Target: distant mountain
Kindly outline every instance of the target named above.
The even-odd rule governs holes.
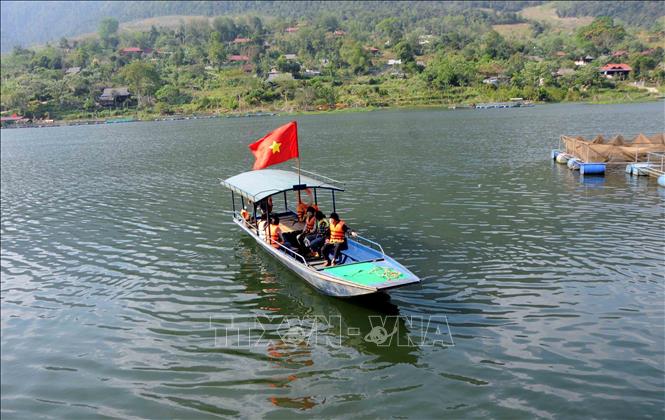
[[[69,37],[96,31],[98,23],[105,17],[112,17],[121,22],[125,22],[153,17],[172,15],[196,15],[211,16],[253,13],[296,21],[305,17],[310,17],[326,13],[333,13],[343,19],[347,17],[357,19],[365,15],[388,17],[395,16],[406,17],[414,22],[420,19],[469,12],[492,14],[488,20],[497,23],[511,23],[519,18],[514,13],[524,8],[546,3],[542,1],[460,1],[438,2],[368,1],[344,2],[326,1],[120,1],[1,1],[0,6],[0,31],[1,51],[6,52],[17,46],[25,47],[55,41],[62,37]],[[657,1],[580,1],[576,2],[554,2],[561,16],[601,15],[605,13],[634,25],[651,26],[659,16],[663,16],[662,3]]]
[[[583,1],[557,2],[557,12],[560,17],[570,17],[591,16],[596,17],[603,16],[607,16],[619,19],[629,25],[638,26],[649,27],[656,23],[656,19],[665,15],[665,4],[661,1]]]
[[[463,10],[478,9],[509,13],[517,11],[524,7],[544,3],[540,1],[509,1],[505,2],[487,1],[412,2],[372,1],[342,2],[290,1],[126,1],[2,1],[0,5],[1,17],[1,48],[3,52],[11,50],[15,46],[25,47],[57,40],[62,37],[69,37],[96,31],[98,23],[105,17],[112,17],[122,23],[152,17],[172,15],[201,15],[205,16],[234,15],[250,13],[295,20],[325,13],[334,13],[338,16],[355,18],[363,14],[391,16],[411,16],[415,18],[454,14]]]

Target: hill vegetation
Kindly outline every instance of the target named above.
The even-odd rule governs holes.
[[[16,47],[2,58],[1,110],[37,118],[94,118],[102,115],[247,112],[252,111],[302,111],[391,106],[468,104],[519,97],[535,101],[620,100],[643,98],[649,95],[621,80],[604,78],[598,69],[609,62],[627,63],[632,69],[626,81],[642,81],[652,86],[664,84],[663,48],[650,48],[648,40],[662,39],[663,29],[656,25],[637,31],[610,17],[577,19],[575,25],[562,32],[551,20],[532,17],[522,9],[542,8],[541,2],[474,2],[436,3],[378,2],[310,3],[300,14],[291,2],[157,2],[144,8],[167,8],[171,13],[199,11],[205,16],[178,16],[120,25],[116,14],[98,23],[96,36],[73,39],[62,37],[58,42],[35,49]],[[122,16],[128,15],[135,3],[129,3]],[[128,98],[122,93],[125,86],[132,95]],[[256,13],[233,14],[250,9]],[[217,11],[225,15],[209,17]]]

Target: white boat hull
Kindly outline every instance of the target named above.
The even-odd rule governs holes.
[[[404,267],[388,256],[384,256],[383,260],[392,267],[397,268],[405,277],[395,281],[388,282],[375,286],[369,286],[358,284],[330,275],[325,272],[304,264],[283,251],[278,250],[260,238],[240,220],[234,218],[234,222],[259,244],[264,250],[289,269],[319,291],[324,294],[337,297],[353,297],[385,292],[390,289],[420,282],[420,279]]]

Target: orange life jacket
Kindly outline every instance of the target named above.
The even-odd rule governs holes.
[[[249,212],[245,209],[242,209],[240,212],[241,217],[246,221],[248,221],[250,220],[250,216]]]
[[[308,205],[301,201],[297,203],[296,212],[298,218],[301,222],[304,218]]]
[[[281,228],[280,230],[279,225],[274,225],[272,223],[269,227],[269,235],[271,242],[270,240],[271,245],[275,248],[280,248],[279,244],[283,243],[282,242],[280,238]]]
[[[308,232],[312,232],[314,229],[316,221],[316,217],[314,216],[312,216],[306,219],[306,229]]]
[[[345,222],[341,220],[335,224],[331,221],[329,226],[330,230],[330,243],[340,243],[345,241],[345,231],[344,233]]]

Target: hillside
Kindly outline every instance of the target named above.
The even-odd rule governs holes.
[[[7,52],[15,46],[23,47],[57,41],[62,37],[75,37],[95,31],[100,21],[106,17],[112,17],[121,23],[163,16],[236,16],[247,14],[278,17],[294,21],[311,18],[326,13],[334,13],[338,16],[356,20],[364,20],[369,14],[379,20],[396,16],[406,17],[411,23],[432,18],[470,13],[493,20],[495,24],[517,23],[501,21],[514,19],[514,13],[546,3],[551,13],[547,20],[553,23],[573,22],[575,19],[552,22],[551,16],[575,18],[595,17],[603,15],[612,17],[630,25],[648,27],[665,14],[661,3],[656,1],[578,1],[574,2],[510,1],[391,2],[387,1],[328,2],[278,1],[269,2],[233,1],[210,2],[206,1],[97,1],[93,2],[75,1],[32,2],[16,1],[1,1],[0,6],[1,23],[0,36],[2,52]],[[529,11],[521,15],[529,18]],[[540,16],[533,16],[537,21]]]
[[[498,21],[505,18],[502,14],[510,15],[524,7],[542,2],[536,1],[517,2],[475,1],[424,2],[386,1],[327,2],[299,1],[131,1],[52,1],[2,1],[0,5],[2,51],[7,52],[17,45],[24,47],[58,40],[62,37],[73,37],[94,31],[103,18],[112,17],[121,23],[154,17],[176,15],[190,16],[195,15],[211,17],[224,15],[237,16],[245,14],[278,17],[295,22],[328,13],[356,20],[379,20],[395,16],[407,17],[410,22],[436,17],[455,15],[471,11],[475,14],[491,16]]]
[[[1,112],[16,113],[33,119],[94,118],[116,115],[160,115],[206,113],[238,113],[252,111],[305,111],[395,106],[462,105],[520,97],[531,101],[619,101],[644,99],[658,94],[648,93],[664,83],[663,50],[658,44],[663,32],[657,27],[631,27],[609,17],[560,17],[552,4],[505,2],[491,9],[495,2],[430,3],[340,3],[346,12],[330,13],[330,3],[317,3],[299,18],[277,16],[294,12],[292,3],[278,3],[275,15],[242,14],[237,16],[173,15],[132,20],[121,23],[109,17],[99,23],[96,31],[30,49],[16,48],[4,55],[1,64]],[[638,90],[633,81],[652,89]],[[267,5],[248,4],[256,10]]]

